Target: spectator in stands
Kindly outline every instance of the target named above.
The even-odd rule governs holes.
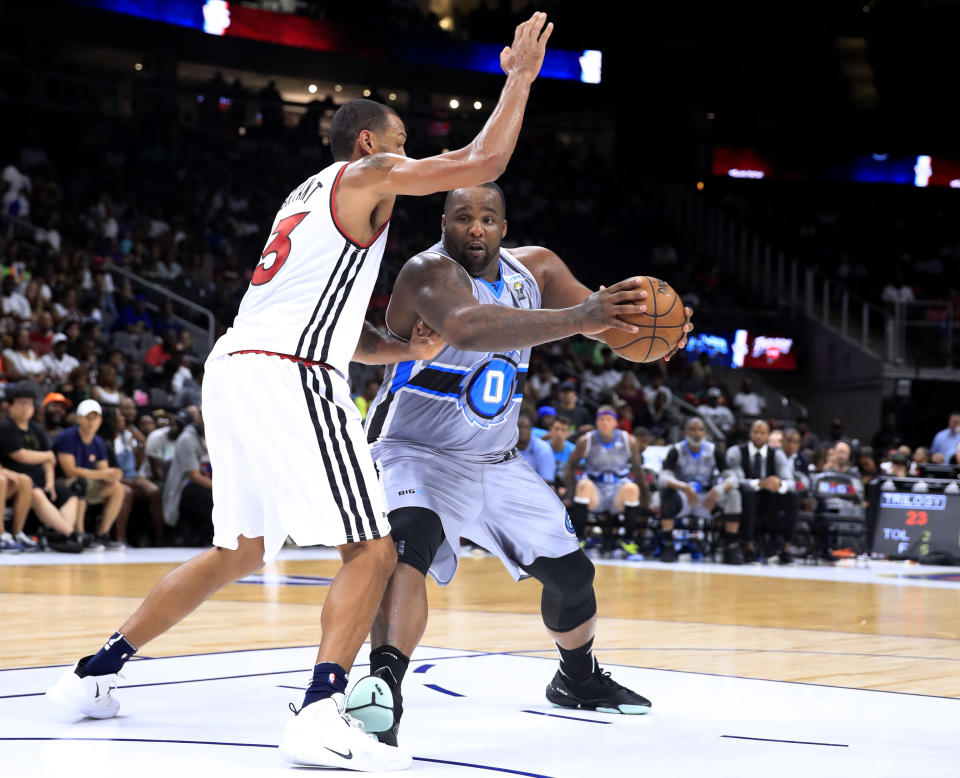
[[[11,316],[21,321],[30,321],[32,312],[30,304],[26,297],[16,289],[16,281],[12,275],[6,275],[0,285],[0,293],[3,297],[0,301],[0,309],[4,316]]]
[[[544,360],[539,363],[537,370],[530,376],[528,384],[531,388],[536,403],[548,401],[552,395],[559,380],[553,373],[548,363]]]
[[[706,394],[706,404],[699,406],[698,413],[703,417],[710,420],[720,431],[724,437],[728,436],[735,426],[735,419],[733,413],[725,405],[721,405],[722,391],[717,387],[711,387]]]
[[[80,507],[79,498],[67,490],[58,490],[55,481],[55,470],[56,458],[43,427],[32,419],[36,410],[34,390],[28,385],[20,385],[8,391],[6,397],[10,404],[10,417],[0,421],[0,462],[4,468],[28,475],[32,481],[31,504],[34,513],[41,522],[63,536],[57,539],[63,550],[81,551],[85,545],[92,546],[92,542],[75,534]]]
[[[751,425],[749,442],[732,448],[727,452],[727,466],[733,470],[738,480],[742,497],[742,536],[747,546],[743,557],[747,563],[756,561],[755,538],[758,530],[766,530],[775,536],[779,530],[785,535],[781,528],[773,526],[783,502],[777,498],[794,489],[794,481],[785,453],[768,445],[770,427],[764,420],[757,420]],[[784,548],[788,538],[778,547],[774,547],[774,553]]]
[[[207,545],[211,543],[213,534],[212,519],[213,498],[210,462],[203,434],[202,416],[198,421],[188,424],[176,441],[173,458],[162,495],[164,522],[170,528],[176,527],[178,540],[186,544]]]
[[[621,373],[614,369],[608,368],[601,358],[595,358],[590,364],[586,372],[582,377],[582,399],[588,407],[596,407],[603,403],[609,402],[611,390],[621,381]]]
[[[625,371],[620,381],[614,389],[618,397],[629,406],[632,412],[634,425],[646,426],[651,422],[650,410],[643,390],[640,385],[636,376],[633,372]]]
[[[537,414],[536,425],[532,428],[532,433],[541,439],[546,439],[549,435],[549,431],[557,415],[556,409],[549,405],[545,405],[537,409]]]
[[[947,427],[940,431],[936,434],[930,447],[931,456],[935,454],[941,454],[945,459],[954,455],[958,443],[960,443],[960,410],[950,412]]]
[[[360,411],[361,421],[366,421],[367,411],[375,398],[379,388],[380,382],[375,380],[371,380],[366,382],[363,393],[357,396],[354,401]]]
[[[650,431],[658,438],[666,438],[670,433],[676,422],[676,417],[669,403],[669,397],[668,390],[661,388],[656,394],[653,406],[651,412]]]
[[[879,469],[876,463],[874,453],[871,448],[865,447],[859,451],[857,459],[857,466],[860,473],[864,487],[879,473]]]
[[[890,457],[890,474],[896,478],[905,478],[909,476],[908,470],[910,462],[909,457],[901,452],[895,451]]]
[[[558,490],[562,497],[565,496],[564,474],[566,470],[569,457],[575,447],[574,443],[569,440],[570,432],[570,423],[566,416],[555,416],[549,428],[548,437],[544,440],[548,443],[556,465],[556,473],[555,482],[558,486]]]
[[[643,392],[647,403],[651,409],[656,405],[656,401],[658,394],[663,393],[666,397],[666,402],[669,404],[672,399],[673,395],[670,389],[663,385],[663,376],[659,373],[655,373],[650,380],[650,383],[643,388]]]
[[[144,378],[143,373],[143,364],[131,359],[125,362],[122,380],[119,384],[124,393],[133,397],[138,391],[148,396],[151,387]]]
[[[924,447],[919,447],[913,452],[910,467],[910,472],[915,475],[919,473],[920,466],[931,462],[931,457],[930,450]]]
[[[819,436],[812,432],[809,424],[809,420],[805,415],[795,420],[796,427],[801,437],[801,449],[805,451],[815,452],[821,449],[821,442]]]
[[[145,307],[145,297],[141,294],[137,294],[123,309],[120,314],[119,321],[119,325],[129,333],[133,335],[140,335],[147,331],[153,331],[153,324],[150,316]]]
[[[91,399],[92,395],[90,381],[90,372],[88,368],[83,365],[79,365],[70,371],[66,382],[61,389],[62,394],[68,399],[72,407],[77,407],[82,402],[87,399]]]
[[[43,427],[52,441],[68,426],[66,418],[70,407],[70,402],[62,393],[52,392],[45,396],[42,403],[43,419]]]
[[[145,438],[157,429],[156,421],[152,414],[148,413],[143,413],[137,417],[136,427]],[[144,451],[146,451],[146,445],[144,442]]]
[[[139,470],[145,458],[144,437],[140,431],[127,422],[127,415],[122,408],[117,408],[116,413],[115,435],[113,443],[117,464],[123,474],[122,483],[131,490],[134,502],[146,503],[151,520],[151,530],[155,544],[161,544],[163,537],[163,518],[161,492],[156,484],[139,474]],[[118,540],[126,541],[126,527],[121,536],[121,529],[118,525]]]
[[[121,469],[109,466],[106,443],[97,433],[103,421],[103,409],[97,401],[92,399],[82,402],[77,409],[75,426],[65,429],[57,438],[53,445],[64,481],[63,486],[83,498],[78,519],[78,531],[83,532],[84,514],[87,505],[104,505],[95,539],[107,548],[121,547],[124,543],[110,539],[110,530],[130,496],[130,489],[120,482],[124,474]]]
[[[558,413],[567,417],[571,423],[571,432],[576,433],[580,427],[592,424],[592,418],[589,411],[581,405],[578,399],[576,382],[572,379],[566,379],[558,385]]]
[[[549,444],[543,440],[531,435],[531,422],[528,416],[519,416],[518,421],[518,431],[517,450],[538,474],[548,483],[553,485],[556,475],[556,462]]]
[[[3,354],[5,370],[8,380],[28,380],[40,384],[46,380],[46,371],[44,365],[30,346],[29,331],[25,328],[19,328],[14,335],[14,347],[4,350]],[[11,278],[7,276],[4,280]]]
[[[824,467],[826,472],[849,474],[855,477],[859,478],[860,472],[852,465],[852,450],[850,445],[845,441],[839,440],[828,450],[827,457]]]
[[[120,393],[117,387],[117,374],[116,370],[112,364],[107,363],[100,366],[96,385],[92,387],[91,394],[92,399],[103,405],[118,407],[120,400]]]
[[[747,377],[742,380],[740,391],[735,394],[733,400],[733,405],[737,412],[748,418],[758,418],[763,414],[766,404],[764,398],[754,390],[752,379]]]
[[[39,315],[36,329],[29,332],[31,349],[43,360],[46,355],[51,351],[53,339],[56,335],[54,328],[54,322],[52,314],[48,311],[43,311]]]
[[[768,439],[768,444],[771,448],[783,450],[783,433],[778,429],[772,429]]]
[[[677,519],[690,516],[711,520],[714,508],[721,507],[725,517],[724,564],[743,564],[743,553],[735,541],[739,525],[738,520],[741,512],[740,495],[736,490],[737,482],[728,468],[722,452],[706,439],[706,427],[699,417],[690,417],[684,427],[685,439],[669,447],[659,478],[661,504],[659,544],[660,561],[669,563],[677,561],[673,533]]]
[[[147,366],[152,369],[155,373],[164,366],[169,359],[179,352],[179,343],[176,331],[169,329],[163,333],[162,339],[158,340],[147,351],[144,361]]]
[[[186,426],[192,423],[193,418],[189,411],[185,409],[170,417],[166,426],[159,426],[147,435],[145,446],[145,460],[141,468],[141,474],[157,483],[163,483],[166,479],[167,470],[173,459],[176,441]]]

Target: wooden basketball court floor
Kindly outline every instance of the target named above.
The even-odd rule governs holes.
[[[450,587],[429,586],[431,622],[407,673],[401,741],[414,755],[417,775],[631,776],[960,775],[960,570],[873,562],[867,567],[728,568],[719,565],[597,562],[597,585],[600,617],[596,655],[614,677],[654,701],[650,716],[625,717],[553,708],[542,694],[556,667],[555,651],[540,622],[538,584],[513,582],[494,558],[467,558]],[[42,693],[78,656],[92,652],[124,619],[162,574],[196,550],[160,549],[61,555],[3,555],[0,564],[0,776],[165,775],[291,775],[275,750],[291,701],[299,705],[314,657],[321,603],[339,564],[329,549],[290,550],[260,573],[227,588],[171,632],[141,650],[142,658],[127,665],[120,688],[121,714],[116,720],[63,722],[47,708]],[[368,647],[364,646],[352,678],[364,675]]]

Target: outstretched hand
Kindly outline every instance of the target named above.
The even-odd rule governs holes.
[[[554,26],[552,22],[543,27],[547,17],[546,13],[536,11],[528,21],[521,24],[516,28],[513,44],[504,48],[500,55],[500,64],[505,74],[525,75],[532,81],[538,76],[545,54],[546,44],[553,30]]]

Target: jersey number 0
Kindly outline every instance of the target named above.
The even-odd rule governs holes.
[[[254,271],[251,283],[256,286],[263,285],[271,281],[281,268],[287,259],[291,249],[290,234],[310,212],[308,211],[286,217],[278,222],[271,235],[272,238],[265,248],[261,256],[260,262]],[[267,260],[270,255],[275,255],[268,265]]]

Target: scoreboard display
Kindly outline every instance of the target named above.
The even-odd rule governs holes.
[[[935,551],[960,555],[960,495],[937,493],[920,493],[892,491],[879,491],[872,552],[888,555],[914,554],[920,557]]]

